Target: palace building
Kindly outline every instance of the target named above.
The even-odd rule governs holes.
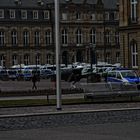
[[[112,63],[120,62],[120,51],[119,28],[119,17],[118,0],[60,0],[60,35],[61,57],[61,63],[66,64],[70,64],[74,62],[81,62],[90,63],[91,56],[94,64],[98,61]],[[0,65],[7,67],[18,64],[23,64],[27,65],[32,64],[55,64],[55,35],[54,4],[54,0],[1,0],[0,3]],[[132,42],[135,42],[136,37]]]
[[[121,62],[124,67],[132,68],[135,69],[139,69],[140,67],[140,1],[138,0],[120,0],[119,2],[120,20],[120,25],[119,23],[120,29],[120,42]]]

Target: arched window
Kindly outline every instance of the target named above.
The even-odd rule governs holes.
[[[138,47],[136,41],[133,40],[130,44],[131,52],[131,59],[132,63],[131,61],[132,65],[132,68],[137,68],[138,66]]]
[[[91,29],[90,34],[90,43],[95,44],[96,44],[96,30],[95,29]]]

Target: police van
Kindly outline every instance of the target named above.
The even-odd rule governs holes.
[[[107,82],[122,83],[125,85],[132,84],[139,84],[140,80],[140,78],[138,76],[135,72],[136,71],[130,70],[116,70],[112,71],[109,71],[107,75],[107,80],[106,78]]]

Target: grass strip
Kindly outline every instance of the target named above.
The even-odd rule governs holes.
[[[49,101],[46,99],[22,99],[20,100],[0,100],[0,107],[20,107],[35,106],[49,106],[56,105],[56,99],[49,99]],[[110,103],[125,102],[140,102],[140,97],[133,97],[133,100],[131,100],[128,98],[124,98],[108,99],[101,99],[97,100],[99,99],[95,100],[97,99],[93,100],[87,99],[86,100],[84,99],[78,98],[80,99],[75,98],[77,99],[62,99],[62,105],[67,105],[82,104],[100,103]]]
[[[4,100],[2,101],[1,99],[0,103],[0,107],[15,107],[30,106],[47,106],[56,105],[56,100],[54,99],[50,99],[49,102],[45,99],[22,99],[24,100],[20,99],[22,100]],[[72,104],[70,105],[75,104],[81,104],[90,103],[93,101],[81,99],[63,99],[62,102],[63,105],[70,104],[68,105]]]

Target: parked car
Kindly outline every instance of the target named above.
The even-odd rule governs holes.
[[[49,69],[44,69],[40,71],[40,78],[44,79],[48,79],[53,75],[53,71]]]
[[[8,69],[7,71],[9,79],[10,80],[16,80],[17,78],[17,72],[18,74],[17,70],[12,69]]]
[[[134,72],[136,71],[130,70],[116,70],[112,71],[109,71],[107,75],[107,80],[106,78],[107,82],[111,82],[122,83],[125,85],[132,84],[139,84],[140,80],[140,79],[136,73]]]
[[[27,69],[23,71],[23,79],[27,81],[32,79],[32,70],[29,70]]]
[[[0,72],[0,80],[7,81],[5,80],[9,80],[8,73],[6,69],[1,69]]]

